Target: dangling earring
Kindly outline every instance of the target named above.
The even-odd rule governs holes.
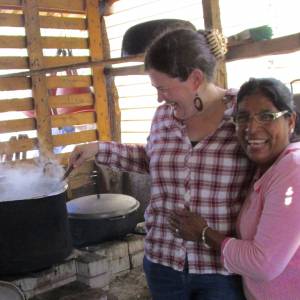
[[[199,96],[199,95],[196,94],[195,98],[194,99],[194,106],[200,113],[203,109],[203,104],[202,100]]]

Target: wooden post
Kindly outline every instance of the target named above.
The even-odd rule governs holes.
[[[105,75],[107,89],[108,106],[110,119],[110,123],[112,138],[112,140],[120,142],[121,140],[121,111],[119,105],[119,98],[117,88],[114,80],[114,76],[108,72]],[[105,22],[104,17],[100,17],[102,18],[101,26],[102,25],[103,49],[105,59],[110,58],[110,51],[109,40],[107,34]]]
[[[217,29],[221,32],[222,32],[222,28],[221,24],[220,13],[219,1],[217,0],[202,0],[203,11],[205,28],[208,29],[213,29],[211,28]],[[216,83],[221,87],[226,88],[227,86],[227,78],[225,61],[219,63],[217,73],[216,79]]]
[[[36,124],[38,140],[39,144],[40,156],[47,156],[53,152],[53,147],[51,131],[51,127],[50,110],[48,104],[48,92],[46,82],[46,77],[43,73],[42,75],[36,75],[32,76],[32,90],[36,115]],[[29,61],[29,69],[34,70],[43,68],[43,56],[41,39],[39,17],[38,0],[23,0],[26,36]]]
[[[97,126],[99,135],[98,138],[100,140],[111,140],[110,119],[109,120],[108,102],[106,88],[106,83],[104,73],[104,66],[93,66],[92,69],[93,84],[95,99],[95,108],[97,116]],[[103,43],[101,33],[101,20],[99,17],[99,0],[86,0],[87,18],[88,29],[89,37],[90,55],[92,61],[101,60],[104,58],[103,49]]]

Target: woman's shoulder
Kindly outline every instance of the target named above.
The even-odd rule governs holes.
[[[279,173],[283,175],[291,174],[295,174],[295,172],[300,175],[300,142],[296,142],[294,143],[290,143],[281,154],[279,158],[275,164],[273,171],[278,175]]]

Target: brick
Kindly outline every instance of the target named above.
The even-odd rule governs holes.
[[[51,288],[58,285],[63,281],[68,283],[73,281],[76,276],[76,269],[75,260],[73,259],[52,267],[50,269],[39,272],[32,273],[26,277],[21,279],[15,280],[13,283],[20,287],[24,292],[34,290],[45,290],[49,287]]]
[[[81,254],[80,256],[76,258],[76,262],[77,274],[87,277],[91,277],[102,274],[108,272],[109,267],[109,263],[107,258],[104,256],[93,253],[86,252],[86,253]]]
[[[125,256],[127,257],[123,257],[119,258],[109,261],[109,269],[112,275],[116,274],[123,271],[130,270],[130,263],[129,256]]]
[[[144,249],[144,236],[138,235],[134,235],[134,234],[126,237],[126,240],[128,244],[128,248],[129,254],[132,254],[143,251]]]
[[[93,277],[89,277],[78,274],[77,275],[77,280],[87,285],[92,288],[104,288],[109,286],[109,284],[111,277],[109,272],[107,272]]]
[[[131,254],[129,256],[130,260],[130,264],[131,268],[135,268],[139,266],[142,266],[143,264],[144,251],[139,251],[141,252],[135,252],[137,253]]]
[[[109,260],[113,260],[121,258],[128,256],[128,245],[126,241],[111,241],[113,242],[108,242],[101,244],[101,246],[97,248],[98,249],[94,252],[97,253],[97,254],[106,256]]]

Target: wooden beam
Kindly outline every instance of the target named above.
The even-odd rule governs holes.
[[[88,130],[84,131],[58,135],[54,135],[53,138],[54,143],[53,141],[54,146],[64,146],[69,145],[82,143],[96,141],[97,139],[97,134],[96,130]]]
[[[47,88],[55,88],[59,87],[66,88],[88,87],[92,85],[92,80],[91,76],[87,75],[72,75],[68,76],[50,76],[46,77]]]
[[[31,79],[26,77],[20,77],[22,78],[12,76],[11,78],[0,78],[0,91],[7,91],[22,90],[31,89]]]
[[[46,0],[38,0],[37,2],[37,6],[40,10],[53,11],[53,10],[57,11],[61,11],[79,13],[84,13],[85,9],[84,2],[83,0],[50,0],[52,1]],[[22,0],[0,0],[0,8],[5,8],[22,9]]]
[[[75,113],[60,115],[54,115],[51,117],[51,121],[52,127],[62,127],[72,125],[78,125],[95,123],[96,121],[95,113],[93,112],[80,112],[82,113],[77,112],[79,113]]]
[[[57,49],[55,48],[70,49],[88,49],[88,40],[85,38],[75,38],[57,37],[43,37],[42,40],[42,47],[51,49],[52,48]]]
[[[251,41],[247,41],[243,44],[232,46],[229,45],[229,50],[226,56],[226,61],[228,62],[243,59],[259,57],[269,55],[276,55],[289,53],[294,52],[300,50],[300,33],[268,40],[264,40],[255,42]]]
[[[42,74],[53,73],[62,71],[71,70],[82,68],[92,67],[99,66],[104,66],[130,62],[139,62],[143,61],[144,54],[138,54],[140,55],[135,55],[123,58],[124,57],[114,58],[102,59],[95,61],[89,61],[85,62],[66,65],[56,66],[27,71],[0,75],[0,79],[1,78],[22,77],[38,75]],[[45,60],[48,61],[48,64],[53,64],[56,62],[61,63],[63,60],[60,56],[58,61],[56,58],[47,58],[46,56]],[[63,57],[67,60],[70,57]],[[84,60],[87,60],[84,56]]]
[[[109,116],[108,105],[107,93],[106,88],[106,82],[104,74],[104,66],[92,66],[93,85],[95,98],[95,108],[97,116],[97,127],[99,134],[99,139],[104,140],[111,140],[110,120]],[[90,54],[92,61],[98,61],[104,59],[103,47],[103,43],[101,35],[101,20],[99,16],[99,0],[86,0],[87,10],[87,20],[89,36]]]
[[[143,64],[141,65],[124,67],[112,68],[105,68],[105,74],[113,76],[118,76],[137,75],[146,75],[146,73],[144,69],[144,65]]]
[[[53,108],[72,107],[76,107],[90,106],[94,104],[94,99],[92,94],[90,93],[85,93],[81,94],[74,94],[58,96],[49,96],[48,101],[50,107]],[[0,101],[0,109],[1,107],[1,102],[3,101]]]
[[[17,99],[1,100],[0,103],[0,112],[19,111],[24,111],[33,110],[34,108],[33,99],[31,98],[24,98],[22,99]]]
[[[37,148],[37,146],[38,142],[36,138],[19,138],[18,140],[16,139],[11,139],[10,141],[4,142],[0,142],[0,153],[11,154],[15,153],[16,152],[23,152],[33,150]]]
[[[222,32],[222,28],[220,14],[219,0],[202,0],[203,13],[204,19],[205,29],[217,29],[221,32]],[[215,80],[218,85],[225,88],[227,87],[227,81],[226,66],[225,61],[221,61],[218,65],[217,75]]]
[[[49,28],[64,29],[85,30],[86,30],[86,20],[83,18],[70,18],[64,17],[44,16],[40,16],[40,22],[41,28]]]
[[[5,133],[23,131],[27,131],[36,129],[36,126],[35,119],[31,118],[25,118],[27,119],[10,120],[4,121],[0,121],[0,133]]]
[[[36,75],[32,77],[32,91],[35,105],[36,115],[37,133],[39,144],[40,155],[48,157],[53,150],[53,146],[51,130],[50,110],[48,103],[48,90],[46,82],[46,75]],[[34,70],[43,68],[43,58],[39,18],[38,0],[24,0],[24,8],[25,26],[27,42],[28,53],[30,65],[30,69]]]
[[[108,103],[108,107],[110,120],[111,136],[112,140],[119,142],[121,141],[121,112],[119,102],[118,90],[115,83],[115,79],[113,75],[106,73],[104,68],[105,79],[106,81],[106,87]],[[106,27],[105,19],[102,17],[101,27],[101,31],[103,50],[104,57],[110,58],[110,46],[107,32]]]

